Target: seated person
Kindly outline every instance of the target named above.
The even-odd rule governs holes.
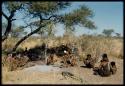
[[[91,58],[91,54],[88,54],[86,60],[85,58],[84,64],[87,66],[85,67],[92,68],[94,67],[94,61],[92,57]]]
[[[106,53],[105,52],[102,56],[102,58],[101,62],[104,61],[110,62],[109,61],[109,60]]]
[[[110,63],[110,70],[112,74],[115,74],[117,70],[117,69],[116,65],[114,61],[113,61],[111,62]]]
[[[99,66],[100,67],[97,67],[93,68],[94,74],[98,75],[96,74],[98,74],[102,76],[110,76],[111,74],[109,65],[109,61],[107,55],[108,54],[103,54],[101,62]]]

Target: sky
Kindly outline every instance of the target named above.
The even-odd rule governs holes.
[[[77,36],[84,34],[93,34],[98,33],[96,34],[101,34],[104,29],[114,29],[114,31],[121,34],[122,37],[123,35],[123,2],[71,2],[73,3],[72,6],[65,10],[64,9],[64,14],[66,11],[66,13],[71,11],[80,7],[80,5],[84,4],[88,6],[89,8],[93,10],[94,14],[94,18],[93,16],[92,21],[94,21],[96,26],[97,26],[97,29],[95,30],[90,30],[86,28],[82,27],[76,27],[75,34]],[[55,29],[57,30],[55,35],[58,36],[62,36],[64,32],[63,27],[64,29],[64,26],[60,24],[58,24]],[[17,25],[25,24],[20,20],[22,19],[19,19],[14,22],[18,22]],[[19,14],[18,12],[17,16],[21,18],[20,12]]]
[[[87,34],[93,34],[98,33],[96,34],[101,34],[104,29],[114,29],[114,31],[120,33],[123,37],[123,3],[121,2],[74,2],[72,7],[65,11],[70,11],[77,8],[81,5],[84,4],[86,5],[93,10],[94,14],[94,16],[92,20],[94,21],[97,27],[97,29],[95,30],[90,30],[86,28],[82,27],[77,27],[77,29],[75,33],[78,37],[78,35]],[[63,32],[62,25],[61,25],[57,27],[60,27],[60,31],[59,29],[57,35],[61,35],[59,34],[63,35],[62,32]]]

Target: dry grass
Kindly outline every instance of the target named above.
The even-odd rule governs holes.
[[[48,44],[49,47],[53,47],[61,45],[62,43],[67,44],[71,44],[75,43],[78,48],[80,57],[82,58],[86,56],[87,53],[91,53],[94,57],[98,57],[99,56],[103,53],[107,53],[109,57],[110,56],[113,56],[117,58],[123,58],[123,39],[109,38],[102,37],[86,36],[77,37],[73,36],[65,36],[63,37],[49,38],[45,39],[36,37],[38,38],[36,38],[30,37],[26,40],[20,44],[17,50],[20,49],[25,49],[26,46],[29,49],[35,47],[36,45],[40,45],[44,42]],[[15,44],[18,39],[16,38],[11,38],[7,39],[3,44],[2,42],[2,49],[7,50],[12,49],[12,48]]]
[[[109,57],[118,58],[123,59],[123,39],[109,38],[102,37],[84,36],[79,37],[69,36],[65,36],[65,37],[47,38],[48,39],[36,38],[31,37],[26,40],[23,42],[21,44],[18,48],[18,50],[21,49],[25,49],[26,46],[29,49],[35,47],[36,45],[40,45],[45,42],[46,43],[47,43],[49,47],[53,47],[61,45],[62,43],[67,44],[75,44],[79,51],[79,58],[81,61],[85,58],[88,53],[92,54],[93,57],[96,58],[100,56],[104,53],[107,53]],[[3,76],[2,78],[2,82],[13,81],[15,78],[17,83],[20,83],[20,80],[22,80],[21,84],[22,83],[25,82],[23,83],[29,82],[29,83],[34,80],[34,83],[48,83],[47,81],[51,81],[53,81],[49,79],[53,77],[51,74],[48,74],[49,75],[50,75],[47,79],[43,76],[47,76],[47,74],[35,73],[33,74],[29,74],[32,76],[29,76],[23,72],[17,71],[15,72],[16,71],[9,72],[7,67],[8,63],[6,61],[6,54],[2,52],[2,72]],[[3,42],[2,44],[2,48],[4,51],[7,50],[12,49],[12,47],[17,43],[15,42],[20,39],[15,38],[10,38]],[[37,76],[39,77],[37,81],[34,77],[38,77]],[[23,60],[20,61],[22,62],[21,64],[25,61]],[[53,83],[57,82],[58,81],[52,82],[49,83]],[[18,63],[14,66],[16,67]],[[10,83],[12,82],[7,82]],[[14,72],[14,76],[13,75]],[[44,77],[44,79],[42,78]],[[48,80],[46,81],[44,80]]]
[[[6,68],[7,71],[11,71],[15,70],[20,67],[24,66],[28,61],[29,58],[27,57],[25,57],[13,59],[10,61],[5,54],[4,56],[3,54],[2,59],[2,66]]]
[[[79,60],[84,60],[84,59],[88,53],[92,54],[93,58],[97,58],[101,56],[103,53],[107,53],[109,57],[114,57],[123,59],[123,39],[109,38],[102,37],[86,36],[77,37],[73,36],[66,36],[62,37],[50,38],[45,39],[36,37],[37,38],[29,37],[28,39],[21,43],[17,49],[18,50],[24,50],[26,46],[29,49],[34,47],[38,45],[40,45],[45,42],[46,43],[47,43],[49,47],[53,47],[61,45],[62,43],[67,44],[76,44],[74,45],[78,48],[79,56]],[[16,43],[17,40],[20,40],[16,38],[10,38],[8,39],[4,42],[2,44],[2,48],[4,51],[7,50],[12,49],[12,48]],[[6,62],[6,57],[8,57],[4,55],[6,55],[3,51],[2,61],[3,65],[7,65],[9,66],[11,65]],[[15,67],[16,69],[18,65],[16,65],[20,62],[16,61],[15,62]],[[22,64],[24,60],[20,60],[21,64]]]

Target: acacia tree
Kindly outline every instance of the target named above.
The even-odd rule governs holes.
[[[119,33],[115,33],[118,38],[121,37],[121,34]]]
[[[22,3],[18,2],[4,2],[2,5],[2,9],[3,7],[2,11],[2,15],[7,21],[7,26],[5,31],[3,35],[2,36],[2,42],[6,39],[7,39],[8,36],[11,30],[12,24],[13,21],[17,19],[14,19],[14,18],[16,11],[20,10],[22,6]],[[3,12],[3,10],[5,7],[7,12],[8,11],[9,16]]]
[[[112,29],[104,29],[102,33],[106,36],[108,37],[112,36],[110,35],[115,31]]]
[[[10,37],[20,37],[27,34],[21,26],[17,27],[19,26],[17,26],[13,23],[11,27],[11,31],[8,33],[12,36]],[[6,22],[2,22],[2,36],[4,34],[7,26],[7,23]]]
[[[34,34],[39,32],[41,29],[41,28],[43,29],[48,26],[51,22],[54,24],[60,23],[63,24],[66,28],[67,29],[72,29],[76,26],[74,25],[80,25],[87,28],[91,29],[95,29],[96,27],[94,23],[91,19],[93,16],[93,11],[91,9],[84,5],[80,6],[79,8],[74,10],[71,12],[63,14],[58,14],[62,11],[71,6],[71,2],[61,2],[57,1],[59,2],[27,2],[23,3],[24,7],[26,12],[28,13],[29,17],[36,19],[36,21],[32,21],[28,22],[30,21],[27,22],[27,26],[25,26],[23,27],[32,26],[34,27],[32,31],[28,34],[19,40],[16,44],[13,49],[14,52],[16,49],[20,44],[21,43],[29,37]],[[67,28],[68,27],[70,28]]]
[[[24,31],[25,30],[20,27],[16,27],[12,29],[10,33],[12,37],[21,37],[24,33],[25,35]]]
[[[56,31],[55,27],[54,29],[55,26],[53,22],[51,22],[47,25],[45,25],[47,26],[43,28],[38,32],[39,36],[40,34],[42,38],[44,36],[47,37],[53,37]]]

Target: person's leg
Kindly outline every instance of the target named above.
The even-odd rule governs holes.
[[[100,74],[97,72],[99,72],[99,68],[97,67],[96,67],[94,68],[93,69],[94,73],[92,74],[96,75]]]

